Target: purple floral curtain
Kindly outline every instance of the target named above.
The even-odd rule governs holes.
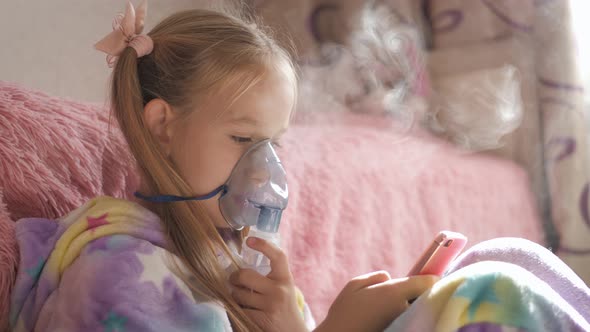
[[[583,82],[579,64],[578,50],[581,42],[590,42],[587,36],[578,36],[573,33],[572,12],[571,0],[431,0],[426,3],[428,19],[432,28],[430,65],[431,73],[435,82],[446,75],[453,75],[498,67],[507,64],[515,66],[519,72],[523,114],[520,126],[504,140],[505,145],[495,151],[521,164],[530,173],[533,191],[537,197],[547,236],[547,244],[586,281],[590,283],[590,215],[589,204],[590,184],[589,180],[590,166],[588,143],[588,129],[584,107],[584,101],[588,91]]]

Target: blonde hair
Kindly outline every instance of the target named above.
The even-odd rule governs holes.
[[[260,80],[269,69],[276,69],[277,64],[295,74],[293,64],[287,51],[280,47],[270,36],[255,25],[231,15],[207,10],[190,10],[174,14],[163,20],[147,34],[154,40],[154,52],[138,59],[134,48],[127,47],[118,59],[113,72],[111,95],[112,108],[122,131],[135,158],[147,190],[154,194],[189,196],[194,194],[191,188],[180,175],[175,166],[161,150],[155,139],[143,123],[143,107],[151,100],[157,98],[164,100],[181,113],[187,113],[221,88],[236,87],[235,99]],[[177,267],[177,271],[194,292],[208,300],[218,301],[224,306],[235,331],[256,331],[260,330],[248,317],[232,297],[226,285],[227,276],[218,261],[216,250],[221,247],[229,256],[229,250],[199,201],[184,202],[152,204],[148,207],[161,217],[174,252],[182,264],[183,270]]]

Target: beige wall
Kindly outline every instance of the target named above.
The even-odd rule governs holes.
[[[111,31],[111,23],[115,14],[124,10],[126,0],[0,0],[0,80],[16,82],[27,87],[38,89],[51,94],[86,101],[103,102],[110,70],[105,63],[105,55],[93,49],[93,44]],[[181,0],[168,1],[160,0],[150,0],[145,31],[149,31],[152,26],[166,16],[175,11],[195,7],[201,1]],[[133,0],[134,5],[140,0]]]

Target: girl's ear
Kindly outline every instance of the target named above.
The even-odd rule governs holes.
[[[143,119],[146,126],[150,132],[159,144],[163,152],[169,157],[171,150],[170,143],[172,140],[172,136],[174,132],[173,127],[174,120],[176,119],[176,113],[168,103],[161,99],[152,99],[144,108]]]

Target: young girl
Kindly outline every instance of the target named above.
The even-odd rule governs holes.
[[[474,289],[463,275],[450,276],[431,289],[437,278],[430,276],[391,279],[386,272],[376,272],[353,279],[346,286],[333,304],[326,318],[317,328],[303,297],[294,284],[285,254],[271,242],[253,237],[246,241],[248,246],[269,258],[271,271],[266,276],[243,266],[238,253],[247,229],[240,218],[258,208],[257,219],[267,222],[280,215],[280,206],[265,205],[268,201],[285,194],[279,187],[283,170],[270,143],[277,143],[287,128],[294,109],[297,77],[288,53],[257,27],[229,15],[201,10],[180,12],[165,19],[146,35],[141,35],[146,5],[135,8],[129,4],[124,16],[117,17],[114,31],[97,44],[97,48],[108,53],[108,63],[114,66],[112,85],[112,109],[137,163],[142,182],[134,201],[105,197],[95,198],[56,222],[43,219],[28,218],[17,222],[17,237],[21,253],[21,261],[11,304],[10,323],[14,331],[307,331],[382,331],[403,312],[407,313],[393,323],[411,325],[410,332],[435,329],[426,324],[438,319],[426,315],[436,308],[454,308],[449,289]],[[249,206],[243,197],[261,192],[259,205]],[[489,280],[489,273],[476,280],[476,289]],[[406,311],[411,301],[428,290],[429,294],[421,297]],[[244,189],[232,197],[234,188]],[[531,308],[531,301],[518,308]],[[481,302],[477,296],[468,304]]]
[[[125,15],[116,18],[113,32],[95,46],[108,53],[108,63],[114,67],[111,93],[112,109],[137,163],[142,179],[137,202],[107,197],[97,197],[55,223],[37,219],[24,219],[17,224],[22,259],[11,308],[11,327],[18,331],[259,331],[306,331],[316,326],[293,280],[285,255],[277,246],[261,239],[250,238],[247,245],[269,257],[272,271],[264,276],[250,269],[240,268],[235,249],[244,235],[230,227],[230,221],[220,211],[219,188],[226,183],[241,157],[258,142],[270,141],[276,143],[287,129],[294,109],[296,90],[296,75],[289,54],[260,29],[232,16],[204,10],[183,11],[166,18],[145,35],[141,34],[146,10],[145,3],[136,9],[129,3]],[[432,277],[416,277],[385,285],[396,300],[380,306],[390,314],[385,320],[381,311],[371,310],[359,314],[357,304],[372,302],[373,294],[382,290],[367,287],[390,279],[386,273],[375,273],[352,280],[332,314],[317,330],[340,331],[348,316],[368,330],[374,325],[382,328],[407,306],[407,300],[415,298],[432,285]],[[265,177],[264,169],[253,169],[250,177]]]

